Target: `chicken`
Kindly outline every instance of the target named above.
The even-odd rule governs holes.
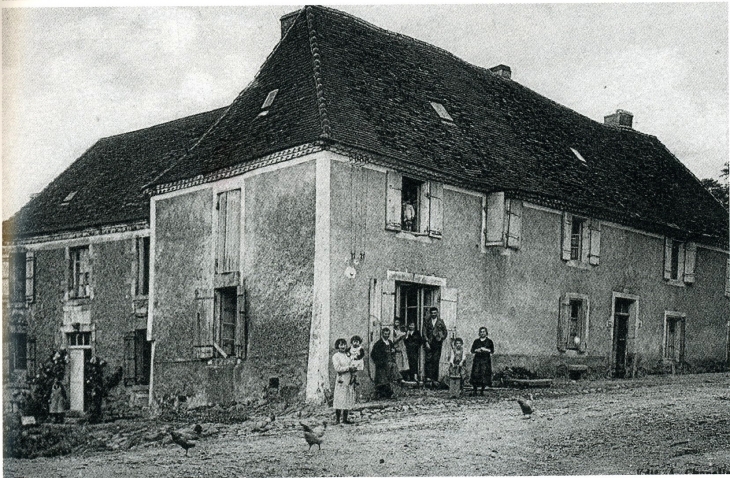
[[[321,444],[324,440],[324,435],[326,430],[327,422],[323,420],[322,426],[312,427],[302,422],[300,424],[304,431],[304,439],[308,443],[310,451],[313,444],[316,444],[320,450],[321,448]]]
[[[188,449],[196,446],[196,441],[200,436],[202,432],[202,427],[198,423],[193,427],[192,431],[184,429],[178,430],[177,431],[171,430],[170,432],[173,442],[185,449],[185,456],[188,456]]]
[[[267,431],[271,428],[273,423],[276,419],[275,415],[273,414],[263,420],[258,422],[253,425],[251,431],[256,432],[262,433]]]
[[[516,400],[520,406],[522,413],[527,417],[525,418],[530,418],[534,410],[532,404],[533,397],[531,393],[528,398],[519,398]]]

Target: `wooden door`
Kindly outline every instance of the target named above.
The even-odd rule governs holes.
[[[69,370],[70,388],[69,392],[70,406],[70,410],[84,412],[84,379],[85,349],[69,349]]]

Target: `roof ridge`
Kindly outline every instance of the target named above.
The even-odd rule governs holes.
[[[189,115],[166,121],[149,126],[143,127],[133,130],[107,136],[100,137],[98,141],[109,140],[132,134],[144,131],[151,130],[155,128],[167,126],[173,123],[184,120],[197,117],[215,112],[217,110],[221,110],[226,108],[224,105],[223,107],[215,108],[205,111]]]
[[[327,102],[324,93],[324,88],[322,80],[321,67],[321,57],[317,40],[317,32],[314,28],[314,15],[312,6],[307,6],[304,10],[306,14],[307,25],[309,37],[310,49],[312,56],[312,65],[315,85],[317,98],[317,105],[319,114],[320,126],[322,130],[321,137],[325,139],[331,138],[331,127],[327,109]]]

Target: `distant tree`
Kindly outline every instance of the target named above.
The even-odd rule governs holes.
[[[706,178],[701,180],[702,185],[717,199],[724,205],[725,209],[729,209],[729,189],[728,180],[730,173],[730,162],[726,162],[722,169],[718,180],[713,178]]]

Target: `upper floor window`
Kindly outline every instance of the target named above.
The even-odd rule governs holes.
[[[24,302],[26,299],[26,254],[22,252],[15,252],[10,255],[9,267],[10,269],[9,283],[10,293],[10,300],[13,302]]]
[[[521,248],[521,238],[523,207],[523,202],[516,199],[505,198],[504,192],[497,192],[488,195],[484,203],[483,220],[483,224],[485,245],[490,246],[502,246],[517,249]]]
[[[89,248],[88,246],[69,248],[69,270],[68,293],[69,298],[84,298],[90,296],[90,276],[91,270]]]
[[[679,241],[668,238],[665,238],[664,265],[664,279],[677,285],[685,283],[693,283],[695,279],[696,247],[696,243]]]
[[[386,196],[387,200],[386,223],[386,229],[396,231],[406,231],[438,238],[442,237],[443,221],[443,184],[435,181],[421,181],[410,177],[406,177],[395,171],[387,171],[387,187]]]
[[[579,217],[564,211],[563,218],[562,259],[573,265],[587,264],[594,265],[599,265],[600,259],[601,224],[599,220]]]
[[[149,279],[150,257],[150,237],[141,237],[136,239],[136,286],[135,291],[136,295],[148,295],[149,291]]]
[[[234,272],[239,270],[240,241],[241,223],[241,189],[226,191],[218,194],[217,199],[216,207],[218,211],[217,218],[217,237],[215,267],[216,273]]]

